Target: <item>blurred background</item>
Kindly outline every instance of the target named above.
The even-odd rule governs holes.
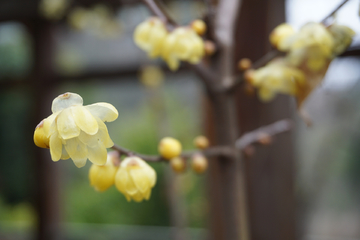
[[[57,96],[65,92],[75,92],[83,97],[85,105],[97,102],[109,102],[119,110],[119,118],[114,122],[107,124],[111,138],[117,144],[129,149],[146,154],[156,154],[158,140],[165,136],[175,137],[183,143],[184,149],[193,149],[192,139],[200,134],[211,135],[211,123],[206,122],[205,93],[204,88],[195,73],[185,65],[176,72],[170,72],[161,60],[150,60],[134,43],[132,37],[134,28],[151,14],[141,1],[117,1],[75,0],[66,7],[63,14],[44,10],[41,2],[36,0],[0,0],[0,236],[0,240],[55,239],[132,239],[209,239],[209,201],[208,194],[210,173],[197,175],[191,171],[176,176],[165,163],[152,164],[159,176],[150,200],[141,203],[127,202],[124,196],[113,187],[103,193],[97,193],[88,183],[89,162],[79,170],[70,160],[52,163],[48,149],[37,149],[32,139],[35,126],[50,114],[51,102]],[[276,164],[280,173],[274,185],[286,184],[287,195],[272,190],[271,183],[263,183],[261,188],[270,189],[273,199],[287,198],[292,219],[279,220],[276,230],[268,228],[254,218],[276,222],[281,211],[288,211],[278,206],[262,212],[253,201],[255,211],[253,223],[254,239],[295,239],[281,236],[281,232],[292,231],[290,235],[302,240],[360,240],[360,117],[360,58],[356,56],[343,56],[333,61],[323,83],[308,100],[305,107],[315,124],[310,130],[295,113],[295,102],[289,99],[293,117],[297,122],[289,143],[277,149],[279,155],[294,148],[286,168]],[[244,7],[255,21],[247,29],[255,35],[243,35],[251,45],[247,45],[248,51],[258,52],[258,39],[262,39],[261,47],[268,50],[267,37],[272,28],[284,20],[265,21],[264,16],[286,15],[286,21],[298,28],[310,21],[320,21],[343,1],[335,0],[264,0],[246,1]],[[163,1],[172,16],[179,24],[189,24],[193,19],[205,17],[206,9],[203,1]],[[351,27],[356,33],[360,34],[359,1],[351,0],[337,13],[337,22]],[[272,175],[272,160],[267,159],[267,164],[260,167],[259,175]],[[270,202],[266,195],[259,194],[256,201]],[[360,45],[360,39],[357,34],[352,46]],[[255,183],[249,187],[250,194],[257,191]],[[293,228],[284,227],[283,221],[291,223]],[[279,104],[276,111],[284,111]],[[255,29],[260,23],[263,28]],[[278,236],[266,238],[260,236]]]

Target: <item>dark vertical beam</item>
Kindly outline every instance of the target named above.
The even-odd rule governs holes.
[[[52,26],[48,22],[38,19],[36,19],[28,24],[28,29],[32,37],[33,61],[33,65],[32,74],[30,78],[31,83],[29,91],[31,91],[34,104],[34,128],[44,118],[50,115],[51,103],[54,96],[53,91],[55,84],[47,84],[53,80],[52,64],[54,47],[54,40],[52,34]],[[38,217],[36,239],[41,240],[52,240],[61,239],[59,224],[59,205],[60,201],[59,190],[59,175],[58,166],[51,161],[50,157],[49,150],[45,149],[41,149],[36,147],[34,169],[36,172],[36,180],[34,202]]]
[[[256,149],[255,156],[245,162],[247,177],[247,183],[251,233],[252,240],[289,240],[296,239],[295,222],[294,172],[293,142],[290,132],[277,137],[275,142],[271,146],[261,147]],[[253,60],[259,59],[262,56],[270,49],[268,38],[270,31],[277,25],[285,21],[285,15],[284,0],[244,0],[237,31],[237,59],[247,57]],[[280,96],[270,103],[261,103],[256,96],[245,95],[241,85],[238,91],[239,124],[242,133],[252,130],[266,124],[269,124],[279,119],[291,117],[292,113],[291,111],[292,107],[290,97]]]

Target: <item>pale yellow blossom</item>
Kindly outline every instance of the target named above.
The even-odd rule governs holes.
[[[149,200],[151,194],[151,190],[154,186],[156,182],[156,174],[155,170],[144,161],[141,158],[133,156],[135,157],[127,157],[121,162],[120,167],[116,174],[115,179],[115,185],[118,190],[125,195],[126,199],[129,201],[133,200],[137,202],[141,202],[143,200]]]
[[[63,160],[71,158],[77,167],[81,167],[85,165],[87,158],[94,164],[102,165],[106,163],[107,155],[106,149],[114,145],[109,136],[105,121],[112,122],[118,117],[118,113],[115,107],[107,103],[96,103],[91,105],[83,106],[83,99],[78,94],[72,93],[65,93],[54,99],[52,105],[52,112],[54,113],[44,120],[42,127],[45,141],[47,138],[49,141],[50,153],[53,161]],[[36,130],[34,134],[34,140],[37,132]],[[38,143],[37,146],[42,145]]]
[[[63,17],[64,14],[69,4],[69,0],[41,0],[40,2],[39,9],[41,14],[45,17],[52,20],[58,20]]]
[[[149,57],[154,58],[160,56],[165,39],[168,34],[164,23],[157,17],[153,17],[139,24],[136,28],[134,34],[134,40],[137,46],[148,53]]]
[[[90,185],[94,187],[95,189],[96,190],[101,192],[106,190],[113,185],[114,185],[115,181],[115,175],[118,169],[118,166],[115,166],[115,163],[119,163],[119,156],[118,152],[113,151],[108,153],[107,158],[106,164],[101,166],[94,164],[90,167],[89,174]]]

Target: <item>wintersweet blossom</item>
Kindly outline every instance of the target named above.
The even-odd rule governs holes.
[[[149,57],[154,58],[160,56],[162,49],[163,43],[165,39],[168,34],[164,23],[157,17],[153,17],[139,24],[136,28],[134,34],[134,40],[137,46],[148,53]]]
[[[198,64],[203,57],[205,53],[204,48],[204,42],[200,36],[190,27],[178,27],[167,36],[163,44],[162,49],[162,57],[167,63],[170,69],[174,71],[178,69],[181,60],[186,61],[192,64]]]
[[[118,116],[118,112],[114,106],[110,104],[101,102],[85,106],[83,106],[83,99],[78,94],[72,93],[66,93],[59,96],[53,100],[51,109],[53,113],[39,124],[34,133],[34,141],[37,146],[42,147],[49,147],[52,160],[54,161],[63,160],[71,158],[77,167],[83,167],[88,159],[93,163],[99,165],[105,164],[107,159],[107,152],[106,148],[112,147],[114,145],[109,136],[107,128],[104,122],[110,122],[115,120]]]
[[[105,165],[101,166],[94,164],[90,167],[89,174],[90,185],[94,187],[95,189],[96,190],[101,192],[106,190],[114,184],[115,180],[115,176],[118,169],[118,166],[116,166],[115,163],[118,165],[119,161],[119,156],[118,152],[114,151],[108,153],[107,157],[107,161]]]
[[[145,162],[145,161],[138,157],[132,156],[134,157],[127,157],[121,162],[120,167],[116,174],[115,179],[115,185],[118,190],[125,195],[126,199],[129,201],[133,200],[137,202],[140,202],[145,199],[148,200],[151,194],[151,190],[154,186],[156,182],[156,173],[154,169]]]

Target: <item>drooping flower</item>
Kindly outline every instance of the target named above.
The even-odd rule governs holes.
[[[198,64],[203,57],[205,52],[204,47],[204,42],[192,28],[186,27],[178,27],[173,31],[169,34],[167,36],[163,44],[162,49],[162,58],[166,61],[168,65],[171,70],[177,70],[180,64],[180,60],[188,62],[192,64]]]
[[[297,95],[299,90],[301,86],[305,84],[305,76],[303,72],[296,68],[290,65],[283,59],[275,59],[267,64],[267,65],[254,71],[251,75],[250,82],[251,84],[259,89],[258,93],[261,100],[265,101],[269,101],[273,99],[277,93],[292,95]]]
[[[96,190],[101,192],[106,190],[113,185],[114,185],[115,181],[115,176],[118,169],[118,166],[116,166],[115,163],[118,165],[119,161],[119,156],[118,152],[114,151],[110,151],[107,156],[107,160],[106,164],[101,166],[94,164],[90,167],[89,174],[90,185],[94,187],[95,189]]]
[[[40,13],[45,17],[52,20],[59,20],[64,14],[69,4],[69,0],[41,0],[39,7]]]
[[[182,147],[180,142],[176,139],[169,137],[164,137],[160,142],[158,146],[158,150],[161,156],[168,160],[169,160],[180,155],[182,150]]]
[[[269,39],[271,44],[275,47],[282,51],[287,50],[282,48],[284,47],[279,43],[281,43],[286,39],[295,34],[295,32],[291,25],[284,23],[276,27],[271,33]]]
[[[160,56],[162,49],[163,44],[165,39],[168,34],[164,23],[157,17],[153,17],[139,24],[136,28],[134,34],[134,40],[137,46],[148,53],[149,57],[154,58]]]
[[[151,190],[154,186],[156,182],[156,174],[155,170],[144,161],[141,158],[133,156],[135,157],[127,157],[121,162],[120,167],[116,174],[115,179],[115,185],[118,190],[125,195],[126,199],[129,201],[133,200],[140,203],[143,199],[148,200],[151,194]]]
[[[54,99],[52,105],[52,110],[53,114],[43,120],[43,124],[40,124],[35,131],[34,136],[35,144],[40,147],[49,146],[51,157],[53,161],[63,160],[71,158],[77,167],[83,167],[88,159],[93,163],[99,165],[106,164],[107,154],[106,148],[113,146],[113,143],[109,136],[107,128],[104,122],[106,121],[110,122],[115,120],[118,116],[118,112],[115,107],[107,103],[99,103],[83,106],[83,99],[78,94],[72,93],[65,93]]]

